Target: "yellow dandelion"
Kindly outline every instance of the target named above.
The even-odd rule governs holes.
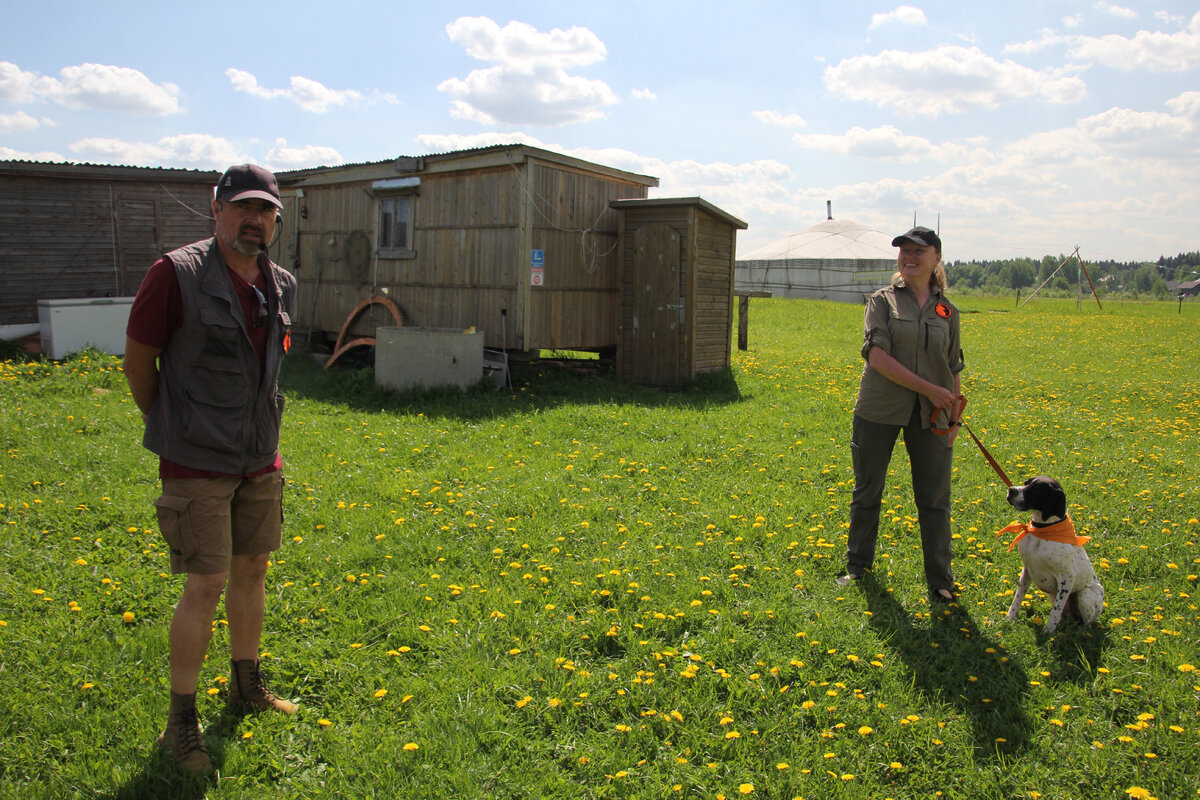
[[[127,611],[122,614],[122,619],[125,624],[130,624],[134,622],[135,618],[135,614],[131,611]]]
[[[333,725],[332,721],[326,718],[322,718],[318,720],[318,725],[324,727],[328,727]]]
[[[751,783],[744,783],[739,785],[738,790],[740,794],[747,795],[753,793],[755,786]]]
[[[1149,790],[1141,787],[1134,786],[1127,789],[1125,793],[1136,800],[1148,800],[1152,796]]]
[[[419,745],[416,743],[409,742],[411,743],[407,743],[402,747],[406,751],[415,751],[419,749]]]
[[[374,698],[383,698],[388,694],[388,690],[384,689],[378,689],[374,694]]]

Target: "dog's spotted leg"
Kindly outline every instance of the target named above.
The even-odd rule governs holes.
[[[1020,608],[1031,582],[1031,575],[1023,566],[1014,597],[1007,614],[1007,618],[1009,622],[1015,621]]]
[[[1054,632],[1061,619],[1070,594],[1069,579],[1064,577],[1058,580],[1057,589],[1052,608],[1043,633],[1050,634]]]

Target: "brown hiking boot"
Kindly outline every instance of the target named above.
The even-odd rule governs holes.
[[[227,704],[231,709],[256,711],[272,709],[285,714],[294,714],[298,709],[297,705],[279,697],[264,685],[260,667],[260,660],[256,659],[232,661]]]
[[[195,776],[204,776],[212,771],[213,765],[204,743],[195,705],[195,695],[177,695],[172,692],[171,707],[166,728],[158,739],[158,744],[170,754],[176,766],[181,770]]]

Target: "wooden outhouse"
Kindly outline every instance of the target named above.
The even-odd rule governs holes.
[[[620,249],[622,254],[621,307],[616,367],[618,377],[640,383],[669,386],[730,366],[736,232],[747,228],[747,224],[700,198],[618,200],[611,205],[620,212]]]
[[[277,262],[293,271],[299,281],[296,327],[348,341],[370,339],[378,325],[482,330],[485,346],[515,351],[562,349],[603,351],[615,349],[619,298],[618,212],[610,206],[613,200],[645,197],[657,178],[630,173],[525,145],[507,145],[372,163],[277,173],[285,206],[282,233],[270,252]]]
[[[210,200],[220,173],[210,171],[14,161],[0,161],[0,314],[0,327],[38,323],[38,300],[126,297],[135,294],[151,264],[169,250],[212,235]]]

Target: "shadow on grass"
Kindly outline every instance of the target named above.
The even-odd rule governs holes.
[[[224,761],[224,754],[227,743],[232,739],[243,714],[226,710],[222,711],[221,715],[205,729],[203,735],[214,765],[214,773],[203,777],[190,776],[176,767],[167,751],[155,743],[141,772],[105,798],[110,800],[203,800],[215,786],[220,769]]]
[[[1024,623],[1032,629],[1039,645],[1046,647],[1053,656],[1056,666],[1052,673],[1054,679],[1080,685],[1089,685],[1097,678],[1097,667],[1102,665],[1103,656],[1110,646],[1108,629],[1101,624],[1089,625],[1066,613],[1054,634],[1044,634],[1044,620],[1030,609],[1024,609],[1016,624]]]
[[[930,628],[915,626],[909,613],[871,573],[867,573],[857,582],[866,596],[870,617],[869,624],[884,642],[897,653],[907,668],[914,687],[933,702],[954,707],[972,726],[976,758],[981,761],[992,761],[1018,754],[1029,747],[1033,726],[1024,710],[1028,679],[1021,664],[1000,645],[984,636],[961,604],[932,604]]]
[[[287,357],[280,379],[280,390],[290,399],[305,399],[368,412],[419,413],[431,418],[490,419],[511,414],[520,414],[562,405],[606,403],[644,407],[674,407],[694,409],[737,402],[742,399],[732,371],[728,369],[702,375],[676,389],[664,390],[620,381],[610,373],[581,375],[551,365],[522,367],[512,371],[511,386],[496,389],[489,379],[484,379],[467,391],[449,388],[402,392],[388,390],[375,385],[374,370],[367,367],[326,370],[307,354]]]

